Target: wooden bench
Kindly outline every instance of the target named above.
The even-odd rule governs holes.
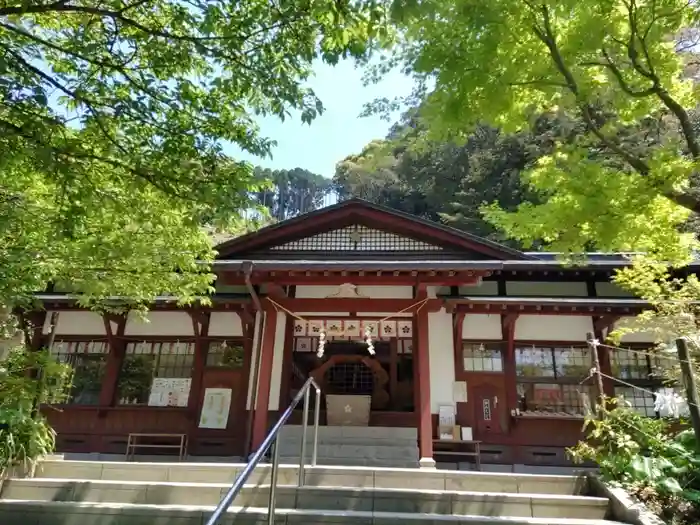
[[[476,468],[479,472],[481,469],[481,464],[480,449],[481,441],[465,440],[453,440],[435,439],[433,441],[435,449],[434,450],[434,455],[438,455],[454,457],[470,457],[474,458]],[[464,450],[464,447],[471,447],[473,450]]]
[[[182,461],[187,455],[187,450],[188,440],[186,434],[152,433],[129,433],[126,451],[126,461],[133,460],[137,449],[143,448],[158,449],[177,449],[179,454],[179,460]],[[173,443],[154,443],[153,440],[163,440],[170,441]]]

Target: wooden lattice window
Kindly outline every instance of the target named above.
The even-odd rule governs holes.
[[[273,250],[282,251],[371,251],[396,252],[417,251],[442,251],[441,247],[414,239],[375,229],[368,228],[364,226],[357,225],[331,231],[290,242],[273,248]]]
[[[100,394],[106,371],[106,366],[109,349],[107,341],[69,341],[55,340],[50,349],[50,353],[57,361],[68,364],[73,368],[71,394],[66,402],[70,404],[87,405],[98,405]]]
[[[464,342],[462,350],[463,370],[466,372],[503,372],[502,343],[480,343]]]
[[[573,379],[581,379],[589,375],[592,364],[591,353],[587,346],[538,346],[531,345],[517,347],[515,351],[516,365],[516,374],[522,378],[553,378],[558,380]]]
[[[592,353],[586,345],[519,345],[515,350],[516,372],[518,381],[519,409],[525,412],[538,412],[579,417],[584,416],[591,399],[591,386],[579,384],[590,374],[592,364]]]
[[[138,343],[133,342],[127,344],[125,355],[120,372],[117,388],[117,399],[120,404],[147,404],[151,386],[154,378],[190,378],[192,374],[195,350],[194,342],[169,342],[146,341]]]
[[[649,381],[655,383],[661,379],[663,374],[663,370],[671,368],[674,364],[673,361],[659,357],[647,355],[636,351],[630,351],[623,349],[610,349],[610,358],[612,373],[615,377],[626,380],[636,380]]]
[[[219,341],[211,341],[209,345],[207,353],[206,366],[210,367],[233,368],[242,368],[244,363],[245,351],[242,343],[237,342]]]

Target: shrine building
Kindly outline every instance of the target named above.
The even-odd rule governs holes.
[[[58,451],[123,454],[130,433],[155,432],[187,435],[189,454],[199,456],[244,456],[262,444],[268,430],[309,376],[315,378],[323,389],[321,425],[342,425],[345,410],[358,412],[352,425],[391,429],[413,429],[420,465],[430,466],[440,459],[439,443],[449,439],[481,441],[482,463],[568,465],[565,449],[581,438],[583,418],[595,389],[589,376],[593,358],[586,342],[588,332],[603,342],[608,332],[649,306],[610,282],[615,270],[630,263],[623,255],[591,254],[584,266],[566,266],[551,253],[522,252],[458,230],[360,200],[348,200],[219,244],[214,270],[217,278],[211,305],[180,309],[169,296],[156,299],[145,321],[137,315],[102,315],[79,308],[69,294],[55,290],[37,295],[45,309],[28,314],[37,328],[32,344],[36,347],[48,345],[58,360],[71,363],[75,371],[72,397],[64,406],[43,408],[58,434]],[[601,369],[606,375],[646,389],[648,393],[605,378],[606,395],[624,395],[637,411],[655,417],[652,392],[662,386],[651,358],[628,350],[650,348],[654,335],[639,333],[626,336],[618,349],[600,348]],[[445,424],[459,427],[452,434]],[[301,422],[301,408],[294,417]]]

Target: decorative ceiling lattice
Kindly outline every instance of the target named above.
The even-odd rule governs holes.
[[[356,225],[323,233],[294,241],[272,248],[277,251],[368,251],[396,252],[417,251],[442,251],[441,247],[417,240],[376,229],[371,229],[364,226]]]

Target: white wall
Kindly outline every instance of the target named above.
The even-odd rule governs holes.
[[[301,285],[297,285],[295,291],[295,298],[325,298],[338,292],[338,286],[321,286]]]
[[[625,334],[621,339],[621,343],[655,343],[660,334],[656,334],[655,332],[650,330],[651,331],[643,331]],[[625,317],[616,322],[612,331],[618,328],[634,328],[636,324],[636,317]]]
[[[460,295],[489,296],[498,296],[498,283],[495,281],[482,281],[479,285],[469,286],[461,286],[457,289]]]
[[[618,286],[614,283],[608,282],[595,282],[597,296],[604,297],[635,297],[632,293]]]
[[[310,320],[317,318],[321,318],[326,317],[332,319],[342,318],[345,316],[349,316],[349,312],[293,312],[297,315],[305,319]]]
[[[238,337],[243,336],[243,331],[242,322],[238,313],[232,312],[211,312],[208,335],[215,337]]]
[[[587,316],[544,315],[522,315],[516,320],[515,329],[515,341],[521,340],[524,341],[531,340],[568,341],[585,342],[587,332],[593,332],[593,327],[592,318]]]
[[[407,298],[409,299],[413,297],[413,286],[368,286],[357,286],[357,293],[361,296],[376,298]],[[339,288],[337,285],[326,286],[308,285],[297,285],[295,295],[296,298],[325,298],[333,295],[337,293]]]
[[[380,319],[391,316],[391,319],[400,318],[406,318],[404,317],[412,318],[414,315],[414,313],[409,311],[404,313],[390,312],[357,312],[357,317],[363,317],[378,318]]]
[[[414,296],[413,286],[378,286],[364,285],[357,287],[358,294],[364,296],[373,298],[402,299],[412,299]]]
[[[58,313],[58,320],[55,329],[56,335],[98,335],[102,336],[107,335],[102,316],[94,312],[78,311],[62,311]],[[47,311],[47,314],[43,329],[43,333],[49,333],[52,311]]]
[[[284,354],[284,348],[286,325],[286,314],[278,313],[275,328],[275,340],[273,348],[273,360],[271,376],[270,395],[268,405],[268,410],[278,410]],[[258,365],[257,360],[257,356],[259,341],[259,336],[260,338],[270,317],[266,314],[257,313],[255,319],[253,343],[252,360],[249,376],[248,396],[246,405],[246,409],[250,410],[253,397],[253,387],[258,388],[254,383],[254,367]],[[258,383],[259,381],[259,371],[258,373]]]
[[[515,297],[524,296],[561,297],[586,297],[588,294],[586,282],[566,282],[508,281],[506,284],[506,295]]]
[[[462,326],[462,339],[466,339],[477,340],[481,339],[494,340],[502,340],[501,316],[498,314],[467,314],[464,318]]]
[[[148,312],[145,322],[140,316],[133,312],[129,313],[125,329],[125,335],[130,336],[193,336],[194,332],[192,320],[188,313],[175,311],[169,311],[165,312]]]
[[[270,410],[278,410],[280,393],[283,363],[287,314],[278,311],[276,322],[273,360],[271,375],[271,379],[270,394],[268,408]]]
[[[428,313],[429,333],[429,355],[430,377],[431,412],[438,413],[438,406],[453,403],[453,384],[455,380],[454,347],[452,322],[453,317],[444,308],[437,312]]]

